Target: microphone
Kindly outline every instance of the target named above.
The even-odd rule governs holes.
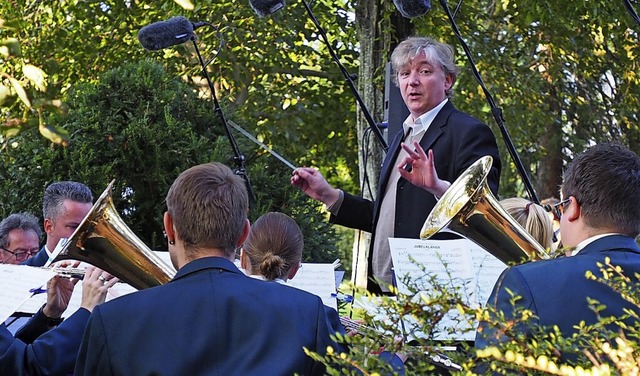
[[[183,16],[177,16],[165,21],[155,22],[140,29],[138,33],[138,39],[145,49],[154,51],[159,50],[187,42],[195,37],[194,30],[205,23],[199,23],[195,24]]]
[[[264,17],[272,14],[283,8],[285,4],[283,0],[249,0],[252,9],[256,12],[259,17]]]
[[[419,17],[425,14],[429,11],[431,7],[430,0],[393,0],[394,5],[404,18],[414,18]]]

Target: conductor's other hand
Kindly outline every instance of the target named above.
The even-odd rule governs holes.
[[[83,281],[83,293],[81,307],[85,308],[91,312],[96,305],[103,303],[106,299],[106,295],[108,291],[118,280],[118,279],[98,268],[91,266],[87,266],[85,270],[85,275]]]
[[[328,206],[329,206],[337,201],[340,195],[339,190],[332,187],[325,179],[320,172],[312,168],[302,167],[294,170],[291,180],[292,185],[299,188],[310,197],[323,203]]]
[[[424,189],[438,197],[442,197],[450,185],[447,181],[439,179],[434,163],[433,151],[429,150],[427,155],[418,142],[414,141],[412,146],[402,143],[401,146],[408,153],[396,167],[401,176],[412,184]]]

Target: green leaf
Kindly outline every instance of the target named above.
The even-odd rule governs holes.
[[[10,95],[10,89],[4,85],[0,84],[0,104],[1,106]]]
[[[46,91],[47,85],[46,77],[46,73],[39,68],[31,64],[23,65],[23,72],[26,78],[30,80],[39,91]]]
[[[30,110],[32,107],[30,100],[26,92],[22,86],[19,81],[12,77],[10,77],[9,80],[11,83],[18,96],[25,104]]]
[[[194,7],[193,3],[189,0],[174,0],[176,4],[177,4],[181,7],[186,10],[193,10],[194,8]]]
[[[55,127],[45,123],[41,115],[39,118],[39,131],[44,137],[48,139],[54,143],[63,145],[64,146],[68,146],[69,142],[68,132],[62,128]]]
[[[2,46],[6,47],[6,52],[3,52],[3,56],[6,53],[5,57],[10,55],[18,57],[22,56],[20,46],[18,39],[14,38],[8,38],[6,39],[5,39],[0,42],[0,46]]]

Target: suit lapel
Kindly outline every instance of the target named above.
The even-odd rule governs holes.
[[[420,142],[421,147],[426,151],[430,149],[435,142],[440,136],[443,132],[443,128],[448,125],[447,120],[452,112],[453,112],[454,108],[450,101],[448,101],[438,113],[430,125],[425,134],[422,138]]]
[[[400,145],[405,136],[402,130],[396,133],[396,134],[389,149],[388,148],[388,153],[384,160],[381,170],[380,177],[378,184],[378,192],[377,199],[381,198],[384,191],[386,187],[392,168],[395,168],[395,161],[401,149]]]

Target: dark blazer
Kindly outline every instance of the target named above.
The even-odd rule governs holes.
[[[490,128],[478,120],[458,110],[448,101],[436,116],[419,143],[424,150],[433,150],[436,170],[440,179],[446,180],[452,183],[471,165],[483,156],[489,155],[493,157],[493,164],[488,177],[488,182],[492,192],[497,195],[501,168],[501,163],[495,138]],[[397,133],[390,146],[382,166],[378,184],[377,200],[373,201],[345,193],[344,200],[337,216],[331,216],[331,222],[352,228],[372,232],[376,225],[380,215],[379,208],[391,171],[395,168],[396,159],[401,149],[400,144],[404,136],[402,131]],[[394,237],[409,238],[419,238],[420,231],[427,217],[437,202],[434,195],[400,178],[397,185]],[[371,257],[373,253],[370,248],[369,257],[369,270],[371,270]],[[371,242],[373,246],[375,234],[373,232]],[[370,285],[370,291],[378,286]]]
[[[40,266],[44,266],[47,261],[49,257],[46,251],[44,245],[39,252],[34,256],[26,260],[21,263],[22,265],[35,266],[39,267]]]
[[[30,345],[13,337],[4,324],[0,325],[0,375],[10,375],[14,376],[27,375],[65,375],[73,373],[75,363],[84,330],[90,314],[88,310],[81,308],[58,326],[37,337]],[[39,325],[31,320],[25,325]]]
[[[95,308],[87,326],[76,366],[76,375],[265,375],[322,374],[324,368],[305,354],[303,348],[324,354],[327,346],[337,347],[330,337],[329,322],[321,298],[292,287],[256,279],[244,275],[231,261],[218,257],[209,257],[195,260],[182,267],[172,281],[167,284],[120,297]]]
[[[595,313],[588,307],[587,298],[594,298],[607,307],[600,313],[602,317],[621,316],[625,308],[631,309],[640,314],[640,310],[625,300],[605,284],[586,279],[585,273],[590,270],[596,275],[601,275],[597,262],[603,263],[608,256],[613,265],[621,267],[625,276],[635,279],[634,274],[640,272],[640,249],[632,238],[621,235],[614,235],[601,238],[589,244],[575,256],[527,263],[506,269],[497,282],[487,304],[504,312],[507,318],[513,317],[514,309],[510,302],[511,296],[507,290],[512,291],[514,295],[521,296],[517,303],[518,308],[530,309],[536,317],[531,321],[532,325],[550,327],[556,324],[566,337],[576,331],[572,328],[582,320],[591,325],[597,321]],[[501,340],[499,334],[485,323],[480,323],[476,338],[476,347],[482,348],[496,344]],[[519,329],[526,332],[526,328]]]

